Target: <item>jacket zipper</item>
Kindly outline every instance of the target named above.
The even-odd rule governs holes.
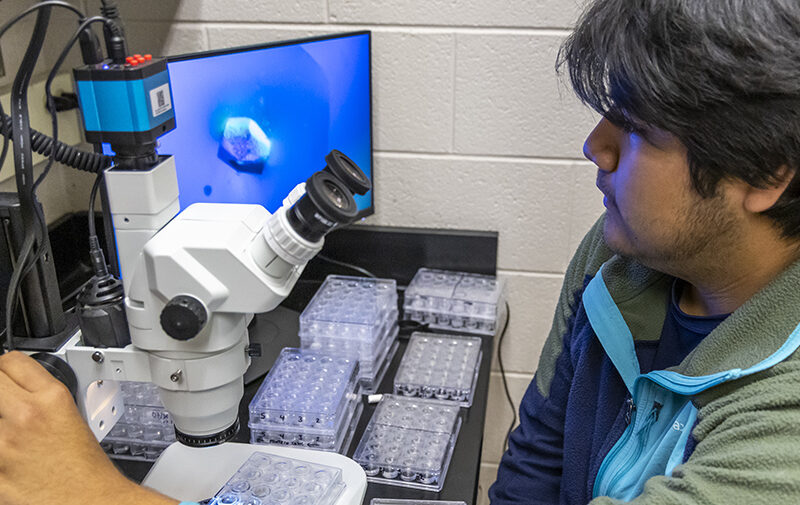
[[[604,459],[599,469],[595,480],[595,484],[593,490],[593,498],[601,496],[599,488],[602,477],[605,474],[617,455],[627,443],[633,431],[633,427],[630,427],[631,423],[635,424],[636,414],[636,406],[632,396],[626,400],[627,410],[625,415],[625,419],[627,426],[621,437]]]
[[[650,430],[657,421],[662,407],[661,403],[654,401],[648,416],[643,422],[641,427],[637,433],[637,438],[634,452],[627,458],[617,470],[607,487],[607,491],[614,489],[619,482],[632,468],[640,457],[649,437]],[[632,399],[630,399],[626,420],[630,417],[634,422],[634,426],[628,428],[623,436],[615,447],[620,450],[627,444],[628,440],[635,430],[636,406]],[[617,450],[609,454],[605,459],[598,473],[598,476],[602,475],[607,469],[607,463],[613,461],[619,451]],[[598,496],[595,492],[595,497]]]

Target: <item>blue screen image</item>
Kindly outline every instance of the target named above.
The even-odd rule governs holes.
[[[168,64],[177,128],[159,138],[159,154],[174,154],[177,169],[181,209],[198,202],[231,203],[257,203],[274,213],[294,187],[325,166],[324,156],[334,148],[349,156],[372,180],[372,167],[369,32],[338,37],[305,41],[270,47],[246,48],[222,54],[170,58]],[[354,195],[360,212],[373,210],[371,191],[364,196]]]

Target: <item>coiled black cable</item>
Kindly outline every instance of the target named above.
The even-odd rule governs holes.
[[[33,151],[44,156],[49,157],[55,145],[55,161],[76,169],[92,173],[97,173],[111,166],[113,161],[112,157],[98,153],[88,152],[66,144],[60,141],[54,142],[52,138],[34,129],[30,129],[31,147]],[[0,135],[10,139],[12,135],[12,118],[5,114],[0,117]]]

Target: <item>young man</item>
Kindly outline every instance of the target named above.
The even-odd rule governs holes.
[[[598,167],[598,183],[609,209],[581,245],[568,270],[553,327],[536,376],[521,406],[521,426],[513,433],[490,496],[494,504],[558,504],[612,504],[616,498],[644,505],[677,504],[794,504],[800,502],[800,356],[795,351],[800,343],[800,175],[800,4],[795,0],[596,0],[561,53],[579,96],[605,116],[586,141],[586,154]],[[175,501],[145,491],[122,478],[99,449],[64,389],[30,358],[14,352],[0,357],[0,502],[4,504],[169,504]]]
[[[598,168],[597,180],[607,211],[582,242],[567,271],[554,322],[535,377],[520,405],[520,425],[512,434],[490,494],[492,504],[605,504],[631,501],[636,504],[800,504],[800,352],[800,199],[800,4],[795,0],[597,0],[590,6],[563,47],[557,66],[566,66],[577,95],[604,117],[585,141],[585,154]]]

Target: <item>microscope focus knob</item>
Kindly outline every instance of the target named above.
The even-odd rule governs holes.
[[[160,314],[160,323],[165,332],[171,337],[175,339],[184,341],[195,337],[204,327],[208,319],[208,314],[202,302],[193,297],[185,295],[179,295],[169,301]]]

